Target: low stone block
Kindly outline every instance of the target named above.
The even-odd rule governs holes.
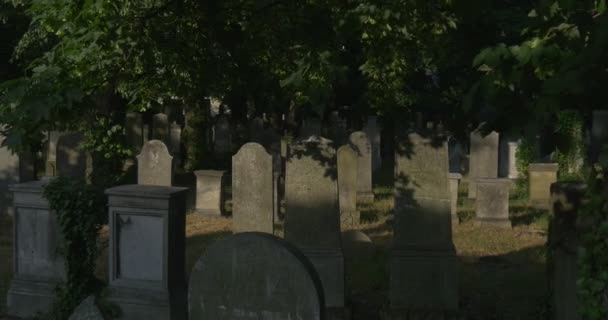
[[[224,171],[210,170],[199,170],[194,172],[196,176],[196,206],[195,208],[196,212],[201,214],[216,217],[220,217],[223,211],[223,191],[222,193]]]
[[[531,206],[543,209],[549,209],[551,195],[550,194],[550,188],[551,184],[557,182],[558,163],[533,163],[529,165],[529,202]]]
[[[481,178],[476,180],[477,191],[476,210],[476,223],[483,225],[490,225],[500,227],[509,228],[513,227],[509,218],[509,194],[510,180],[497,178],[488,179]]]

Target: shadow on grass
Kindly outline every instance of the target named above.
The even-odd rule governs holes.
[[[548,224],[549,214],[548,210],[524,206],[512,206],[510,209],[510,219],[513,226],[518,226],[525,225],[527,226],[532,224],[539,223],[543,225]]]
[[[206,234],[200,234],[192,236],[186,238],[186,245],[185,252],[186,260],[185,265],[187,278],[189,278],[189,275],[193,267],[196,262],[204,253],[206,248],[212,243],[217,240],[233,234],[229,231],[218,231]]]

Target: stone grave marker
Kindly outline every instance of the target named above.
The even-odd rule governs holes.
[[[475,222],[481,225],[490,225],[505,228],[511,228],[512,226],[509,216],[509,190],[511,183],[510,179],[494,178],[479,178],[476,182],[477,191],[476,208],[476,215]]]
[[[475,185],[477,178],[498,178],[499,133],[493,132],[484,137],[478,129],[470,134],[470,147],[469,170],[469,180],[468,197],[473,200],[476,196],[475,192],[477,189]]]
[[[517,141],[515,142],[508,142],[508,172],[507,177],[510,179],[518,179],[519,177],[519,172],[517,168],[516,154],[517,154],[520,143],[521,142]]]
[[[336,153],[331,140],[316,136],[313,136],[306,140],[301,140],[291,146],[289,157],[286,165],[285,190],[285,239],[300,249],[310,260],[315,267],[322,281],[327,307],[339,309],[344,308],[344,265],[340,239],[340,221],[338,201],[336,158]]]
[[[348,145],[342,145],[337,152],[338,188],[341,227],[342,231],[346,227],[351,227],[360,223],[360,213],[357,209],[357,178],[358,170],[357,166],[358,162],[358,157],[354,150]]]
[[[83,134],[73,132],[61,135],[58,139],[57,144],[56,167],[57,171],[56,172],[58,176],[65,176],[86,179],[87,167],[87,154],[82,148],[82,144],[84,139]]]
[[[550,189],[551,184],[557,182],[557,174],[559,167],[557,163],[531,163],[528,168],[529,174],[529,201],[532,206],[542,209],[549,209],[550,201],[551,196]]]
[[[227,117],[223,114],[216,117],[216,122],[214,126],[213,134],[214,140],[214,151],[216,155],[222,155],[227,154],[232,152],[232,135],[230,123]]]
[[[196,196],[195,211],[206,216],[218,217],[222,216],[224,199],[223,196],[223,181],[224,171],[212,170],[199,170],[194,171],[196,178]]]
[[[45,168],[45,176],[57,176],[56,167],[57,142],[62,133],[55,131],[49,131],[47,134],[47,150]]]
[[[274,227],[273,222],[274,193],[273,172],[273,159],[271,155],[267,153],[264,147],[257,143],[248,143],[243,145],[237,154],[232,157],[232,207],[233,227],[234,233],[253,231],[263,232],[273,234]]]
[[[302,253],[286,241],[265,233],[247,232],[225,237],[211,244],[195,265],[189,279],[189,319],[194,320],[203,319],[226,320],[254,319],[275,320],[295,319],[318,320],[325,319],[323,292],[320,280],[312,264]]]
[[[363,203],[371,203],[374,199],[374,195],[372,191],[372,154],[371,156],[372,148],[369,139],[366,133],[362,131],[352,132],[349,138],[349,143],[358,156],[357,173],[357,182],[358,202]]]
[[[364,129],[370,141],[372,150],[371,149],[372,163],[372,170],[374,171],[380,168],[381,164],[381,153],[380,149],[381,145],[381,137],[380,132],[377,121],[377,115],[368,117],[366,125]]]
[[[149,140],[143,147],[141,153],[137,156],[138,162],[138,184],[143,185],[171,186],[172,184],[173,172],[172,157],[169,153],[165,144],[159,140]]]
[[[413,316],[431,313],[440,316],[458,309],[457,259],[452,239],[450,204],[450,196],[448,181],[448,155],[447,144],[443,138],[430,132],[423,136],[418,133],[399,133],[396,139],[395,160],[395,217],[392,256],[390,267],[391,273],[389,296],[392,316],[396,318],[407,314]]]

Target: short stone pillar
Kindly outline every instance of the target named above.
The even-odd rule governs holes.
[[[477,224],[484,225],[489,225],[506,228],[511,228],[512,226],[509,216],[509,190],[511,183],[510,179],[494,178],[480,178],[476,180],[477,191],[476,208],[476,216],[475,220]]]
[[[451,214],[451,219],[453,224],[459,224],[459,219],[457,214],[458,200],[458,191],[459,183],[462,178],[462,175],[458,173],[449,173],[450,194]]]
[[[558,163],[531,163],[529,166],[529,202],[531,206],[543,209],[549,209],[550,201],[550,188],[551,184],[557,182]]]
[[[519,172],[517,168],[516,161],[516,156],[519,146],[520,142],[508,142],[508,172],[507,177],[510,179],[518,179],[519,177]]]
[[[47,201],[43,196],[44,187],[49,180],[44,180],[12,185],[9,189],[13,194],[14,208],[15,206],[13,243],[14,247],[13,260],[13,267],[14,275],[7,294],[8,315],[29,319],[39,312],[43,313],[48,311],[55,297],[55,288],[58,283],[66,279],[65,271],[64,258],[58,253],[58,249],[61,245],[62,237],[55,215],[50,209]]]
[[[586,183],[577,181],[552,183],[550,188],[551,198],[550,202],[551,216],[548,239],[548,248],[551,253],[547,266],[549,286],[551,288],[552,312],[551,318],[557,320],[577,320],[582,319],[577,311],[579,304],[577,298],[577,257],[579,226],[577,226],[577,213],[582,204],[582,200],[586,189]]]
[[[194,172],[196,176],[196,203],[195,210],[196,212],[207,216],[220,217],[223,211],[223,197],[222,186],[224,171],[210,170],[199,170]]]
[[[109,242],[109,300],[120,306],[123,319],[187,319],[185,260],[185,217],[187,188],[164,186],[138,185],[124,185],[108,189],[104,192],[108,195],[110,241]]]

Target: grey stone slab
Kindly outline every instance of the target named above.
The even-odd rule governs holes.
[[[264,147],[257,143],[248,143],[243,145],[237,154],[232,157],[232,206],[233,228],[234,233],[253,231],[263,232],[273,234],[274,227],[273,210],[274,206],[273,157],[267,153]]]
[[[173,177],[173,158],[170,154],[165,144],[159,140],[151,140],[144,144],[140,154],[137,156],[138,164],[138,184],[144,185],[171,186]]]
[[[228,119],[225,115],[220,115],[216,117],[216,122],[214,126],[213,131],[214,151],[216,155],[221,155],[233,152],[232,151],[232,134],[231,127],[230,123]]]
[[[519,172],[517,166],[517,159],[516,157],[520,143],[519,141],[515,142],[508,142],[508,170],[507,177],[510,179],[518,179],[519,177]]]
[[[354,226],[360,224],[360,213],[357,209],[357,187],[358,165],[358,157],[354,150],[348,145],[342,145],[337,152],[338,188],[340,213],[341,229]]]
[[[509,216],[509,190],[511,183],[510,179],[492,178],[480,178],[476,180],[477,193],[476,206],[476,223],[483,225],[489,225],[507,228],[511,228],[512,226]]]
[[[138,185],[124,185],[107,189],[109,214],[108,224],[110,236],[108,252],[109,261],[108,276],[109,301],[117,304],[122,309],[122,319],[150,320],[155,319],[187,319],[185,263],[185,217],[187,188],[164,186]]]
[[[449,173],[450,195],[450,210],[451,214],[452,222],[458,224],[459,222],[459,218],[457,214],[458,202],[458,197],[459,183],[462,178],[462,175],[457,173]]]
[[[65,280],[65,272],[64,259],[58,252],[63,240],[54,214],[49,208],[48,202],[43,196],[44,187],[48,180],[44,180],[13,185],[9,188],[13,195],[15,209],[13,243],[14,247],[13,266],[14,274],[7,295],[7,307],[9,315],[26,318],[32,317],[38,312],[47,312],[55,298],[55,288],[58,283]]]
[[[190,319],[238,320],[245,319],[282,320],[289,319],[304,319],[317,320],[326,319],[322,286],[318,275],[310,261],[298,250],[287,242],[265,233],[249,232],[226,237],[211,244],[195,265],[190,277],[188,298]]]
[[[381,136],[379,126],[378,128],[377,115],[368,117],[366,125],[364,129],[370,141],[372,150],[371,152],[372,160],[372,170],[376,170],[380,168],[382,164],[381,154],[380,150],[381,146]]]
[[[143,125],[142,114],[137,112],[127,112],[125,122],[126,120],[125,128],[126,134],[127,144],[132,147],[135,152],[139,153],[142,147],[144,142],[143,135]]]
[[[310,259],[319,274],[324,287],[327,307],[344,308],[344,281],[343,260],[340,241],[340,222],[337,183],[336,153],[333,146],[333,142],[321,137],[313,136],[308,139],[299,141],[291,146],[289,158],[286,165],[285,198],[286,217],[285,222],[285,239],[295,245]]]
[[[195,210],[202,215],[220,217],[223,211],[223,179],[224,171],[212,170],[198,170],[194,172],[196,177],[196,199]]]
[[[447,144],[443,137],[425,133],[428,137],[414,132],[399,134],[396,139],[397,144],[395,152],[395,217],[393,247],[391,255],[391,275],[389,295],[392,316],[423,314],[430,310],[442,313],[456,311],[458,304],[457,262],[452,238],[450,206],[450,194],[448,180],[448,155]]]
[[[169,119],[167,115],[163,113],[158,113],[153,116],[152,131],[152,140],[159,140],[166,144],[166,145],[170,145]]]
[[[369,138],[365,132],[361,131],[352,132],[349,138],[349,144],[355,151],[358,157],[357,174],[357,181],[358,202],[365,203],[371,203],[374,199],[374,195],[372,191],[372,149]]]
[[[95,296],[90,296],[81,302],[81,303],[72,313],[68,320],[104,320],[104,318],[100,311],[95,304]]]
[[[468,197],[472,199],[476,197],[475,193],[477,189],[474,182],[479,178],[498,178],[498,172],[499,140],[499,134],[496,132],[492,132],[485,136],[483,136],[479,130],[470,133],[470,147],[469,170],[469,182]]]
[[[551,184],[557,182],[557,174],[559,167],[557,163],[531,163],[528,168],[529,174],[529,202],[532,206],[543,209],[549,209],[550,201],[551,196],[550,191]]]
[[[87,153],[83,150],[82,145],[84,141],[84,136],[79,133],[72,132],[61,135],[57,140],[56,173],[59,176],[65,176],[85,179],[87,175]]]

